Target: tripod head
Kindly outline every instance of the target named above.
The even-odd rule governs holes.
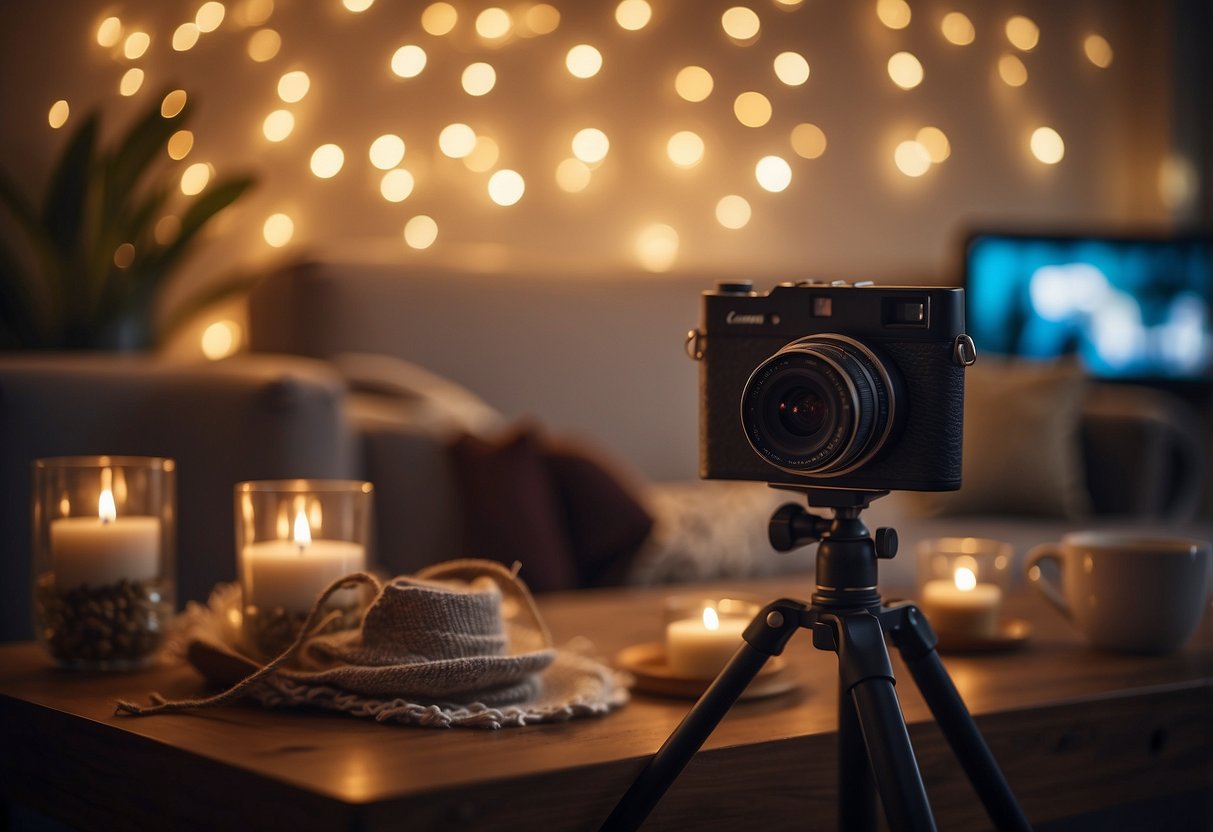
[[[814,608],[832,611],[849,611],[857,608],[880,609],[881,600],[877,587],[877,560],[895,557],[898,547],[897,533],[892,527],[877,528],[874,538],[860,519],[860,512],[874,500],[886,495],[888,491],[864,491],[779,485],[775,487],[804,493],[808,506],[832,509],[832,518],[812,514],[804,507],[795,503],[786,504],[774,512],[769,524],[769,539],[775,550],[783,552],[819,541],[816,566],[817,590],[812,597]]]

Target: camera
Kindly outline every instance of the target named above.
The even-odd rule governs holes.
[[[964,370],[976,357],[972,341],[964,332],[963,289],[813,281],[779,284],[765,294],[755,292],[750,281],[725,282],[702,295],[701,326],[688,335],[688,350],[700,363],[700,475],[705,478],[765,481],[773,485],[875,491],[901,490],[944,491],[961,487]]]

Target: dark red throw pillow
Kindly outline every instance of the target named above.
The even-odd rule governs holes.
[[[451,457],[463,502],[465,542],[468,556],[492,559],[508,565],[521,562],[521,578],[536,592],[618,583],[652,527],[652,519],[635,493],[632,483],[605,455],[575,442],[549,440],[534,427],[522,426],[493,441],[466,434],[451,446]]]

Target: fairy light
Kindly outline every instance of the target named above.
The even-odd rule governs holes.
[[[482,11],[476,18],[475,27],[477,34],[482,38],[488,40],[498,40],[507,36],[510,32],[513,25],[511,16],[506,10],[498,7],[490,7]]]
[[[722,14],[721,25],[726,35],[733,40],[744,44],[752,41],[759,35],[761,24],[758,15],[749,7],[736,6],[728,9]]]
[[[763,126],[770,121],[772,113],[772,107],[768,98],[760,93],[752,91],[746,91],[737,96],[734,103],[734,114],[738,121],[745,126],[755,128]]]
[[[461,76],[461,84],[465,92],[469,95],[476,97],[485,95],[493,89],[496,83],[496,71],[490,64],[483,62],[475,62],[466,67]]]
[[[375,0],[342,0],[342,4],[346,9],[352,13],[362,13],[369,9],[373,4]]]
[[[210,360],[218,360],[232,355],[239,347],[242,341],[243,334],[240,325],[234,321],[228,320],[220,320],[212,323],[204,330],[200,339],[200,347],[204,356]]]
[[[906,28],[910,23],[912,16],[911,8],[905,0],[879,0],[876,4],[876,14],[881,23],[890,29],[897,30]]]
[[[1036,47],[1039,41],[1039,28],[1033,20],[1021,15],[1015,15],[1008,19],[1005,25],[1005,33],[1008,40],[1013,46],[1022,51],[1030,51]]]
[[[437,238],[439,231],[436,221],[426,215],[418,215],[410,219],[405,225],[403,232],[404,240],[409,247],[419,250],[427,249],[433,245]]]
[[[584,128],[576,133],[571,142],[571,148],[574,156],[589,165],[599,164],[608,154],[610,144],[608,136],[601,130],[596,128]]]
[[[1045,126],[1036,128],[1031,135],[1029,144],[1031,152],[1042,163],[1051,165],[1056,164],[1062,160],[1065,151],[1063,139],[1055,129]]]
[[[171,159],[179,161],[185,158],[190,152],[194,144],[194,137],[191,131],[183,129],[175,132],[169,139],[166,145],[167,153]]]
[[[127,242],[119,245],[115,250],[112,259],[113,264],[120,269],[127,269],[133,264],[136,254],[136,250],[133,244]]]
[[[133,96],[142,86],[144,79],[144,73],[142,69],[136,67],[128,70],[124,73],[120,82],[119,91],[122,96]]]
[[[810,75],[810,68],[807,60],[799,53],[789,51],[778,54],[773,61],[773,67],[776,75],[781,82],[789,86],[800,86],[807,82]]]
[[[700,102],[708,98],[713,89],[714,83],[712,75],[705,69],[699,66],[687,66],[680,70],[675,77],[675,90],[678,95],[685,100],[693,103]]]
[[[369,158],[373,166],[381,170],[389,170],[396,167],[404,158],[406,147],[402,138],[394,134],[384,134],[375,139],[371,144],[369,150]]]
[[[135,60],[143,56],[146,52],[150,45],[150,37],[147,33],[140,31],[136,31],[129,34],[126,39],[123,46],[123,53],[127,59]]]
[[[913,140],[907,140],[898,144],[894,152],[894,162],[898,169],[905,175],[912,178],[922,177],[928,171],[931,165],[930,153],[920,142]]]
[[[293,131],[295,124],[295,117],[290,111],[283,109],[278,109],[267,115],[263,122],[262,131],[266,139],[276,143],[285,140]]]
[[[592,178],[592,171],[587,164],[576,158],[569,158],[561,161],[556,169],[555,176],[557,186],[562,190],[569,193],[577,193],[588,187]]]
[[[623,0],[617,6],[615,12],[615,18],[618,25],[622,28],[629,31],[637,31],[644,28],[651,21],[652,9],[647,0]]]
[[[117,45],[121,41],[123,32],[123,27],[120,19],[115,16],[111,16],[104,19],[98,27],[96,34],[96,40],[98,44],[104,48],[111,48]]]
[[[948,12],[941,20],[941,31],[945,40],[954,45],[961,46],[972,44],[976,36],[974,25],[966,15],[960,12]]]
[[[274,0],[246,0],[238,11],[241,23],[246,26],[253,27],[264,25],[272,15],[274,10]]]
[[[507,207],[514,205],[521,199],[525,191],[525,182],[523,178],[518,172],[508,169],[503,169],[495,172],[489,179],[487,188],[489,195],[493,202],[500,206]]]
[[[328,179],[338,175],[344,164],[344,152],[337,144],[328,143],[318,147],[314,150],[310,160],[310,169],[315,176],[322,179]]]
[[[202,5],[198,10],[195,17],[195,22],[200,32],[207,33],[215,31],[221,24],[225,16],[226,10],[223,4],[214,0],[210,0]]]
[[[424,31],[433,36],[444,36],[453,30],[458,20],[458,13],[455,7],[449,3],[439,2],[428,5],[421,15],[421,24]]]
[[[1002,81],[1010,87],[1022,87],[1028,81],[1028,73],[1025,65],[1017,56],[1010,54],[1005,54],[1000,57],[998,64],[998,73]]]
[[[1100,68],[1106,68],[1110,66],[1113,60],[1113,51],[1111,46],[1105,38],[1097,34],[1090,34],[1085,37],[1083,44],[1084,54],[1093,65]]]
[[[727,195],[718,201],[715,208],[715,216],[718,223],[725,228],[735,230],[745,227],[751,219],[752,211],[749,202],[739,195]]]
[[[175,29],[171,39],[171,46],[174,51],[183,52],[190,50],[196,45],[200,37],[201,31],[195,22],[190,21],[181,24]]]
[[[671,136],[667,143],[667,156],[675,166],[683,169],[695,167],[703,160],[705,153],[705,144],[703,139],[693,131],[680,131]]]
[[[380,192],[384,199],[390,202],[397,203],[404,201],[412,194],[415,186],[415,180],[413,176],[408,170],[401,168],[390,170],[382,177],[380,184]]]
[[[443,128],[439,135],[438,142],[440,151],[448,157],[458,159],[469,155],[475,147],[476,135],[471,127],[462,123],[453,123]]]
[[[167,119],[173,118],[180,114],[187,102],[188,98],[187,94],[184,90],[178,89],[166,94],[161,103],[161,116]]]
[[[668,271],[673,265],[679,253],[680,241],[677,231],[671,226],[661,223],[653,223],[644,227],[635,238],[634,253],[641,267],[648,271],[658,273]]]
[[[908,52],[902,51],[895,54],[889,58],[887,65],[887,71],[894,84],[903,89],[910,90],[923,82],[924,72],[921,63],[914,55]]]
[[[597,75],[603,65],[603,59],[599,50],[588,44],[578,44],[571,48],[566,55],[566,68],[575,78],[587,79]]]
[[[950,155],[950,143],[945,133],[937,127],[931,126],[925,126],[917,132],[915,139],[927,152],[931,162],[937,164],[946,160]]]
[[[256,31],[250,36],[247,47],[247,53],[254,62],[263,63],[273,59],[279,53],[282,44],[280,35],[275,29],[265,28]]]
[[[755,167],[755,177],[758,183],[763,189],[773,193],[783,192],[790,185],[792,177],[792,171],[788,162],[781,157],[774,155],[770,155],[759,160]]]
[[[296,103],[302,100],[308,93],[310,89],[310,79],[307,73],[301,70],[294,70],[286,73],[280,77],[277,87],[279,98],[286,103]]]
[[[294,231],[294,223],[291,217],[284,213],[274,213],[265,220],[262,231],[263,238],[268,245],[274,248],[281,248],[287,245],[293,237]]]
[[[476,136],[472,150],[461,159],[466,168],[474,172],[484,172],[492,169],[496,164],[500,155],[500,148],[492,138],[485,136]]]
[[[790,136],[790,142],[793,149],[800,157],[807,159],[815,159],[824,154],[827,146],[826,136],[820,127],[811,123],[803,123],[795,126],[792,130]]]
[[[418,76],[425,68],[427,61],[427,54],[422,47],[412,44],[408,44],[397,49],[392,56],[390,63],[392,72],[402,78],[412,78]]]
[[[68,102],[63,99],[55,101],[52,105],[48,113],[48,120],[49,126],[53,129],[60,129],[66,122],[70,113],[70,107]]]
[[[192,196],[201,192],[210,181],[211,173],[210,164],[199,162],[187,167],[181,176],[180,189],[185,196]]]
[[[524,20],[526,28],[535,35],[544,35],[549,34],[557,29],[561,18],[559,10],[549,4],[541,3],[533,6],[526,12]]]

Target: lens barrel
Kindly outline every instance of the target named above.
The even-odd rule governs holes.
[[[893,370],[873,350],[855,339],[835,334],[811,335],[786,345],[753,372],[742,395],[742,423],[748,440],[754,450],[772,464],[790,473],[828,477],[849,473],[868,461],[881,449],[893,430],[895,407]]]

